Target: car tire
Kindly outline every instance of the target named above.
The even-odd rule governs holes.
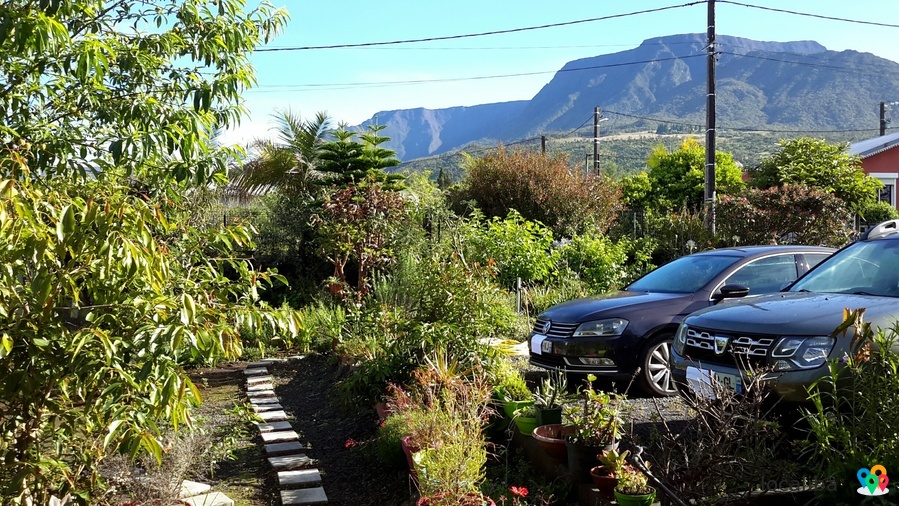
[[[670,370],[671,348],[673,341],[673,334],[667,333],[656,336],[649,340],[641,355],[639,365],[641,369],[638,379],[638,383],[643,391],[651,396],[660,397],[673,396],[678,392]]]

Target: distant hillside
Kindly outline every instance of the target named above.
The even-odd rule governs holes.
[[[611,120],[602,124],[603,133],[641,129],[691,128],[683,124],[703,125],[705,119],[706,69],[704,34],[684,34],[648,39],[635,49],[568,62],[531,100],[434,110],[418,109],[380,112],[362,126],[375,122],[388,126],[382,133],[392,139],[388,147],[396,150],[400,159],[407,160],[448,152],[474,142],[488,144],[574,130],[591,117],[594,106],[600,106]],[[899,64],[867,53],[830,51],[814,41],[785,42],[765,42],[719,35],[717,115],[719,130],[750,128],[773,130],[869,130],[863,136],[876,135],[878,103],[899,98]],[[671,124],[641,118],[669,119]]]

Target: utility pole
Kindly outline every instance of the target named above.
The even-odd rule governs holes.
[[[884,136],[886,133],[886,125],[887,125],[885,112],[886,110],[886,102],[881,101],[879,105],[879,115],[880,123],[879,121],[880,132],[880,136]]]
[[[601,109],[598,107],[594,107],[594,126],[593,153],[593,162],[594,174],[599,174],[599,159],[598,155],[599,145],[599,125],[601,114]]]
[[[546,137],[545,135],[541,135],[541,153],[544,154],[546,153]]]
[[[715,0],[707,0],[708,8],[707,50],[707,94],[706,151],[705,192],[706,214],[706,224],[710,232],[714,235],[716,226],[715,211],[716,189],[716,168],[715,164],[716,142],[716,43],[715,18]]]

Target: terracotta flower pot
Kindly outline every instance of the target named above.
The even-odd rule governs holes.
[[[540,447],[547,455],[556,460],[563,462],[567,461],[567,450],[565,442],[570,434],[574,432],[574,426],[564,426],[561,424],[550,424],[548,425],[540,425],[534,429],[532,436],[537,442]]]
[[[406,457],[408,466],[411,473],[413,477],[417,479],[417,473],[415,467],[414,461],[412,455],[420,450],[420,448],[412,443],[411,442],[411,436],[406,436],[401,439],[401,443],[403,451]]]
[[[600,495],[606,500],[610,500],[614,499],[614,490],[618,483],[618,478],[611,475],[611,474],[607,468],[603,466],[595,466],[590,471],[590,475],[594,485],[600,491]]]

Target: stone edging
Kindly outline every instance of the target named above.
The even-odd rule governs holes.
[[[285,506],[327,504],[328,500],[322,485],[320,472],[315,467],[316,461],[302,452],[308,448],[299,442],[299,435],[293,429],[274,391],[273,379],[268,370],[269,366],[282,359],[269,359],[248,364],[244,371],[246,378],[246,395],[254,411],[264,421],[257,424],[267,463],[277,475],[281,504]],[[303,357],[292,357],[284,360],[299,359]]]

